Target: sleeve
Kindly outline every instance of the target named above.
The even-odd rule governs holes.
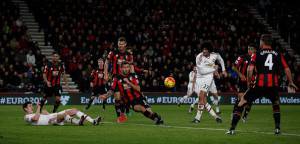
[[[236,60],[234,64],[235,67],[238,67],[242,64],[244,60],[242,56],[239,56]]]
[[[47,74],[45,73],[47,73],[49,69],[48,65],[45,65],[43,69],[43,73]]]
[[[250,65],[253,66],[256,64],[256,54],[252,54],[251,57]]]
[[[65,73],[65,69],[66,71],[64,63],[62,63],[61,66],[61,73]]]
[[[138,73],[142,73],[142,69],[134,65],[134,72]]]
[[[189,82],[192,82],[193,80],[193,74],[192,70],[189,74]]]
[[[226,70],[225,67],[224,61],[222,57],[221,58],[220,54],[217,54],[217,59],[219,62],[221,66],[223,72],[224,71]]]
[[[202,53],[201,53],[197,55],[196,60],[196,64],[198,67],[201,63],[201,61]]]
[[[92,71],[89,78],[90,78],[90,81],[93,81],[94,77],[95,70],[92,70]]]
[[[128,58],[127,59],[128,63],[132,64],[133,62],[133,57],[132,53],[128,53]]]
[[[139,82],[138,77],[135,73],[131,78],[131,82],[135,85],[139,85]]]
[[[114,56],[114,55],[113,51],[110,51],[107,57],[107,60],[112,61],[112,60]]]
[[[287,68],[288,68],[287,62],[286,61],[283,55],[284,54],[280,54],[281,65],[282,65],[284,69]]]
[[[118,78],[114,77],[113,80],[110,90],[114,91],[115,92],[116,92],[116,88],[118,85]]]
[[[29,123],[33,122],[32,121],[32,116],[28,115],[25,115],[24,120]]]

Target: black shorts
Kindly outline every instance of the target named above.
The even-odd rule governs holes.
[[[97,86],[92,89],[92,96],[98,96],[100,94],[105,94],[106,92],[106,86],[104,85],[102,86]]]
[[[133,99],[134,100],[130,101],[130,106],[131,104],[133,108],[135,105],[141,105],[145,107],[146,109],[149,108],[150,108],[150,106],[147,102],[146,98],[142,96],[141,97]]]
[[[256,88],[251,88],[246,94],[244,98],[245,98],[245,101],[246,99],[248,103],[252,103],[254,101],[258,98],[263,97],[265,97],[271,100],[272,103],[276,102],[279,103],[279,97],[278,88],[276,87],[254,87]]]
[[[248,90],[247,82],[238,82],[238,93],[242,93],[246,92],[247,88]]]
[[[44,87],[44,92],[46,97],[50,97],[54,95],[55,96],[61,96],[62,88],[61,86],[56,86],[48,87],[46,84]]]

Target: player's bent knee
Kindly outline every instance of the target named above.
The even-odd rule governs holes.
[[[79,111],[75,108],[71,108],[73,109],[69,109],[64,112],[68,115],[74,115]]]
[[[135,105],[134,107],[134,111],[137,112],[143,112],[147,110],[143,107],[144,106],[139,105]]]

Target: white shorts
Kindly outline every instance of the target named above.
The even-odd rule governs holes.
[[[201,91],[208,92],[208,91],[212,93],[217,93],[217,89],[213,78],[203,77],[199,78],[196,79],[195,91],[198,95],[200,92]]]
[[[53,124],[57,123],[57,113],[54,113],[46,115],[41,114],[39,118],[39,119],[35,125],[46,125]]]
[[[217,93],[217,90],[216,85],[214,79],[210,87],[209,92],[213,93]]]
[[[193,85],[194,84],[190,83],[188,84],[187,95],[190,96],[193,94],[193,93],[195,89],[195,87],[193,91],[193,87],[192,89]],[[196,85],[196,84],[195,83],[195,85]]]

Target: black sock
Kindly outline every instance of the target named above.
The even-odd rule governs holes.
[[[105,100],[103,100],[102,107],[105,111],[106,106],[105,108],[107,101]]]
[[[121,112],[121,113],[125,113],[125,105],[123,101],[122,100],[120,104]]]
[[[154,120],[157,116],[157,114],[156,113],[152,113],[146,110],[147,111],[143,112],[143,115],[148,118],[152,120]]]
[[[117,116],[118,117],[119,117],[121,113],[121,109],[120,102],[119,100],[115,100],[115,109]]]
[[[42,112],[42,110],[47,98],[45,97],[43,97],[42,101],[41,99],[40,108],[40,112]]]
[[[125,112],[128,114],[130,111],[130,106],[131,105],[127,104],[125,106]]]
[[[252,104],[249,104],[245,106],[244,115],[243,113],[243,118],[247,118],[248,115],[251,109]]]
[[[86,105],[86,110],[90,108],[91,105],[94,100],[94,98],[90,98],[90,99],[87,106]]]
[[[55,102],[53,110],[53,112],[54,114],[57,110],[60,104],[60,100],[56,101]]]
[[[233,114],[237,108],[239,103],[239,99],[238,98],[235,102],[232,113]]]
[[[243,106],[241,107],[237,106],[235,110],[234,111],[232,120],[231,125],[231,126],[230,130],[235,130],[236,127],[241,117],[241,114],[243,110]]]
[[[280,113],[280,108],[278,104],[274,104],[276,105],[273,105],[273,116],[275,124],[275,128],[281,129],[280,128],[280,116],[281,118]]]

